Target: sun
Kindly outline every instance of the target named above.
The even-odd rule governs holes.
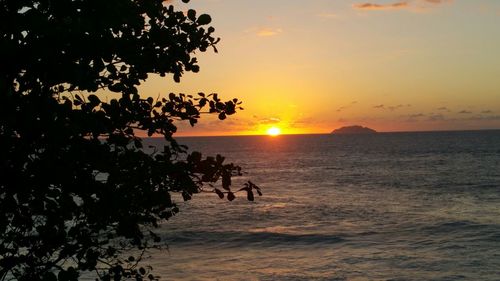
[[[271,136],[277,136],[281,134],[281,130],[279,128],[275,127],[272,127],[267,130],[267,134]]]

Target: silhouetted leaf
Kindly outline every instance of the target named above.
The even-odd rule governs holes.
[[[92,94],[88,96],[89,103],[90,103],[92,107],[94,107],[100,104],[101,100],[100,102],[100,99],[95,95]]]
[[[196,21],[196,11],[192,9],[189,9],[187,13],[188,18],[193,21]]]
[[[211,17],[207,14],[203,14],[198,17],[197,23],[201,25],[206,25],[210,23],[211,21]]]
[[[216,189],[214,190],[220,199],[223,199],[224,197],[224,193],[218,189]]]
[[[250,201],[254,201],[254,195],[252,191],[250,189],[247,193],[247,199]]]
[[[230,190],[231,180],[231,176],[228,172],[222,174],[222,187],[227,190]]]

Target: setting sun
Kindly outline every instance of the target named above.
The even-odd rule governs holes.
[[[267,134],[271,136],[277,136],[281,134],[281,130],[279,128],[275,127],[272,127],[267,130]]]

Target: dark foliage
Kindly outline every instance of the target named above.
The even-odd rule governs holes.
[[[178,82],[185,71],[199,72],[194,52],[214,49],[218,39],[212,36],[211,17],[188,9],[187,14],[160,0],[0,0],[0,280],[77,280],[84,271],[96,271],[102,280],[155,279],[148,268],[140,267],[141,254],[146,249],[161,246],[161,239],[153,231],[161,222],[179,212],[171,193],[180,193],[185,200],[202,191],[212,192],[221,198],[234,199],[235,195],[231,188],[231,177],[241,174],[240,167],[225,163],[222,156],[204,157],[198,152],[189,153],[171,137],[176,131],[175,120],[184,120],[194,125],[203,112],[215,114],[222,120],[240,110],[238,99],[222,102],[217,95],[200,93],[194,96],[172,93],[161,99],[141,98],[136,87],[151,74],[170,75]],[[142,141],[136,135],[140,130],[149,135],[163,135],[166,145],[153,154],[142,151]],[[253,191],[261,191],[250,181],[240,191],[246,192],[248,200],[254,200]],[[115,91],[117,98],[105,102],[99,90]],[[134,257],[122,257],[126,253],[140,253]]]

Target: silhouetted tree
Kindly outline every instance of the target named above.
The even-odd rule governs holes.
[[[137,264],[144,249],[161,246],[160,239],[153,231],[160,223],[178,212],[171,193],[180,193],[186,201],[203,190],[216,193],[220,198],[234,199],[234,192],[230,189],[232,176],[241,174],[240,167],[225,163],[222,156],[204,157],[198,152],[189,153],[171,137],[176,131],[175,120],[185,120],[194,126],[203,111],[215,114],[222,120],[236,112],[240,103],[237,99],[224,102],[215,94],[206,95],[201,92],[195,96],[171,93],[160,99],[140,97],[137,87],[149,74],[172,75],[175,81],[179,81],[184,71],[198,72],[197,59],[193,56],[196,51],[216,50],[215,46],[219,39],[213,37],[214,28],[208,26],[211,21],[210,15],[178,11],[164,0],[0,0],[0,279],[35,280],[77,280],[82,272],[94,271],[104,280],[156,278]],[[138,130],[150,136],[160,134],[167,142],[160,152],[149,154],[143,150]],[[253,191],[261,192],[249,181],[242,188],[253,201]],[[116,98],[105,101],[99,90],[117,92]],[[131,257],[123,255],[131,252],[140,253]]]

